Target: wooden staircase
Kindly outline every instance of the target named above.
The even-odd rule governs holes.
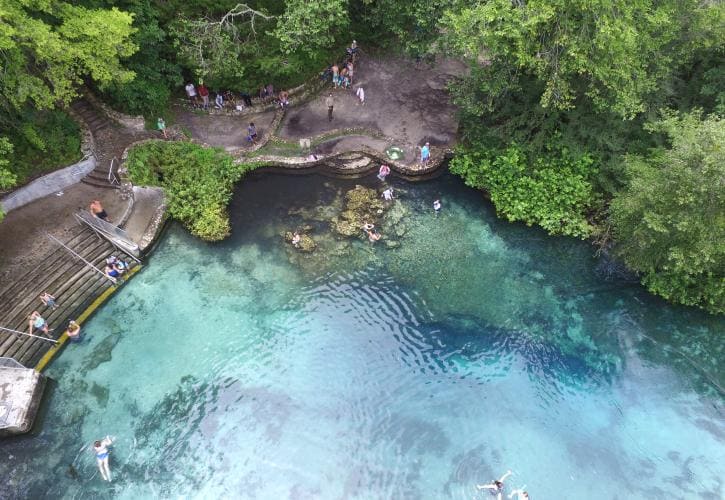
[[[75,319],[97,297],[114,284],[106,278],[58,245],[44,260],[41,265],[28,271],[24,276],[0,290],[0,326],[24,332],[28,332],[28,317],[32,311],[38,310],[52,330],[49,335],[56,340],[64,331],[70,319]],[[99,237],[87,226],[80,226],[72,231],[70,239],[63,243],[103,272],[107,256],[115,255],[127,261],[132,269],[138,263],[127,258],[108,241]],[[33,367],[48,349],[54,345],[50,342],[31,337],[0,331],[0,356],[11,357],[27,367]],[[41,303],[39,296],[46,291],[55,297],[58,307],[54,310]],[[43,335],[36,330],[34,334]]]
[[[115,123],[102,111],[97,108],[84,97],[81,97],[70,106],[71,110],[83,120],[89,128],[91,133],[94,137],[98,137],[100,131],[115,127]],[[117,176],[118,161],[114,162],[113,166],[99,158],[95,169],[83,178],[82,182],[96,187],[112,189],[118,189],[120,185],[109,182],[109,170],[112,166],[114,170],[113,174]]]

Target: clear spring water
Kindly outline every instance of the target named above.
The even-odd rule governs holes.
[[[356,183],[314,176],[294,177],[270,174],[244,180],[232,204],[233,236],[222,244],[202,244],[176,225],[171,225],[146,267],[84,326],[84,343],[69,346],[47,371],[54,380],[38,434],[0,442],[1,497],[8,498],[432,498],[487,498],[474,487],[513,469],[507,488],[526,485],[532,499],[715,499],[723,497],[725,466],[723,318],[668,305],[629,282],[605,279],[589,245],[500,221],[480,195],[449,176],[421,184],[396,183],[399,199],[379,226],[385,238],[376,244],[330,237],[327,221],[340,210],[341,194]],[[89,444],[107,434],[117,437],[111,460],[114,482],[101,482]],[[282,233],[304,223],[312,226],[320,248],[312,255],[297,254],[282,240]],[[437,217],[430,208],[434,197],[442,197],[444,208]],[[375,177],[356,182],[380,186]]]

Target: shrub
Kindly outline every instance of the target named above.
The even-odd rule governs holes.
[[[184,224],[192,234],[208,241],[220,241],[230,234],[230,226],[226,207],[231,198],[234,183],[239,180],[244,173],[254,168],[256,164],[235,164],[231,156],[219,148],[207,148],[188,142],[176,142],[152,141],[133,148],[129,153],[126,165],[133,182],[140,185],[154,185],[163,187],[167,195],[170,215]]]
[[[80,146],[81,142],[79,126],[70,116],[61,111],[41,111],[27,110],[19,117],[19,121],[15,127],[8,132],[8,137],[14,148],[5,154],[10,161],[8,169],[16,177],[17,183],[21,184],[38,175],[58,168],[67,166],[80,159]]]
[[[642,274],[642,282],[649,290],[670,300],[687,305],[694,305],[715,313],[725,313],[725,189],[725,120],[714,115],[701,120],[699,111],[682,116],[666,113],[664,118],[652,127],[652,131],[663,132],[669,136],[671,147],[654,150],[647,156],[630,156],[625,161],[625,171],[629,179],[626,186],[613,200],[610,207],[610,214],[615,230],[616,248],[629,266]]]
[[[595,171],[592,158],[586,154],[574,159],[565,149],[529,161],[520,148],[515,145],[510,147],[501,154],[494,156],[482,151],[461,152],[451,162],[450,170],[464,178],[465,183],[469,186],[487,191],[498,213],[504,216],[510,221],[522,221],[529,225],[538,224],[550,233],[584,238],[590,235],[593,228],[587,221],[586,215],[594,200],[591,178]]]

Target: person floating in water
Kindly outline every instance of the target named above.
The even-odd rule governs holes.
[[[108,448],[112,443],[112,439],[107,435],[103,440],[95,441],[93,449],[96,456],[98,466],[103,479],[109,482],[111,481],[111,476],[109,464],[109,459],[110,451]]]
[[[439,213],[441,209],[441,203],[439,199],[436,199],[433,203],[434,212]]]
[[[370,242],[374,242],[378,241],[381,237],[382,235],[372,229],[367,229],[366,232],[368,236],[368,238]]]
[[[491,491],[491,494],[496,496],[497,500],[502,500],[502,497],[504,489],[504,482],[512,473],[509,469],[499,480],[495,480],[488,484],[481,485],[477,485],[478,490],[486,489]]]
[[[383,192],[382,197],[387,201],[392,201],[394,198],[394,192],[392,186],[384,191]]]
[[[529,494],[522,488],[514,490],[509,494],[508,499],[513,499],[515,495],[516,496],[516,500],[529,500]]]
[[[299,247],[300,241],[301,241],[301,237],[299,233],[295,232],[294,231],[293,237],[291,242],[295,247]]]
[[[389,166],[384,164],[382,164],[379,169],[379,172],[377,176],[381,181],[385,181],[386,177],[390,174],[391,171]]]

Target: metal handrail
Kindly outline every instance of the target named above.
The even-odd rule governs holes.
[[[89,211],[80,210],[74,214],[78,221],[87,225],[99,235],[104,237],[116,247],[140,263],[140,261],[135,255],[140,253],[138,245],[132,240],[124,230],[112,224],[92,215]],[[116,243],[120,241],[122,243],[120,246]]]
[[[108,176],[108,180],[111,185],[115,184],[120,185],[120,182],[113,171],[113,166],[115,161],[117,161],[117,157],[115,157],[111,160],[110,164]]]
[[[114,285],[117,284],[117,280],[114,278],[105,274],[104,272],[97,268],[91,263],[71,249],[59,240],[46,232],[46,236],[53,241],[61,246],[73,255],[81,260],[89,267],[94,270],[102,276],[107,279],[111,281]]]
[[[49,341],[50,342],[57,343],[57,341],[52,339],[20,331],[4,327],[0,327],[0,331],[5,331],[13,333],[17,335],[22,335],[40,339],[41,340]],[[1,363],[0,366],[2,366]]]

